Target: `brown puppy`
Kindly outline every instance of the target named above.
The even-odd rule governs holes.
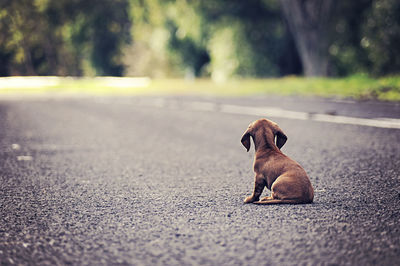
[[[313,187],[304,169],[299,164],[282,153],[280,149],[285,143],[287,139],[286,135],[282,131],[277,124],[267,119],[260,119],[249,125],[241,140],[248,152],[250,148],[250,137],[252,137],[255,145],[255,158],[254,162],[255,182],[255,186],[253,194],[244,200],[245,203],[268,204],[276,204],[287,203],[291,204],[302,203],[312,203],[314,195]],[[263,198],[259,202],[259,198],[265,186],[271,190],[271,196]],[[274,140],[276,136],[276,145]]]

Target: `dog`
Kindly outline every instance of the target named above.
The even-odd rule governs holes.
[[[280,150],[287,140],[287,136],[283,132],[276,123],[267,119],[259,119],[250,124],[248,128],[244,133],[240,141],[249,152],[251,144],[250,137],[252,137],[255,147],[254,171],[255,175],[255,185],[253,194],[245,199],[243,203],[268,204],[298,204],[313,203],[314,191],[311,182],[304,169],[296,162],[285,155]],[[271,191],[271,195],[259,200],[265,186]]]

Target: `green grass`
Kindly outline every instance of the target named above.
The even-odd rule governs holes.
[[[156,94],[203,95],[228,96],[267,95],[269,94],[282,95],[316,96],[323,97],[350,98],[360,100],[376,99],[386,101],[400,101],[400,76],[385,77],[376,79],[361,75],[344,78],[313,78],[291,77],[264,79],[236,79],[228,81],[224,83],[215,83],[208,79],[202,79],[191,81],[180,79],[158,79],[152,80],[145,86],[136,86],[120,87],[105,83],[103,80],[86,78],[82,79],[61,78],[57,85],[30,88],[29,84],[19,88],[8,88],[4,83],[0,83],[0,96],[6,94],[69,93],[74,94],[78,93],[89,94],[113,94],[142,95],[147,94],[152,95]]]

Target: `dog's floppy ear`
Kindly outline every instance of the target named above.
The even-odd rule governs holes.
[[[250,137],[251,136],[249,130],[251,129],[248,129],[243,135],[241,139],[241,142],[243,145],[247,150],[247,153],[250,149],[251,144]]]
[[[280,150],[281,148],[284,144],[285,144],[287,140],[287,136],[285,135],[281,129],[278,129],[275,134],[276,138],[276,145]]]

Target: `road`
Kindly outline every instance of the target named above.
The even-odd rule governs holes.
[[[41,97],[13,97],[0,99],[0,212],[0,265],[301,265],[400,265],[400,128],[370,126],[313,120],[314,114],[395,121],[400,118],[400,104],[274,97],[229,98],[197,97],[134,97],[45,96]],[[254,152],[253,147],[248,154],[239,141],[248,124],[258,118],[267,107],[278,112],[272,117],[264,115],[278,123],[289,138],[282,151],[300,163],[308,173],[315,189],[315,203],[307,205],[288,205],[260,206],[243,203],[243,199],[250,194],[253,187],[252,163]],[[295,117],[279,116],[280,107]],[[295,118],[300,113],[310,113],[310,119]]]

